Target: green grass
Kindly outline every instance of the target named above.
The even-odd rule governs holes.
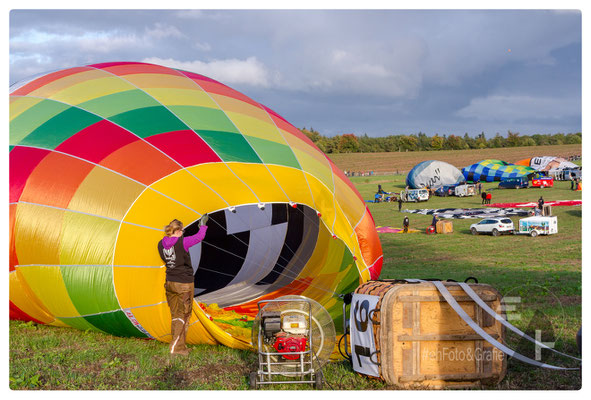
[[[504,295],[522,298],[518,310],[523,317],[514,325],[533,335],[533,329],[552,327],[557,349],[575,356],[578,352],[574,336],[581,324],[582,262],[581,211],[580,207],[553,207],[553,213],[558,216],[558,235],[533,237],[516,235],[493,236],[469,234],[469,225],[479,220],[453,220],[454,233],[444,235],[425,235],[424,230],[431,222],[432,217],[410,214],[411,227],[421,232],[406,234],[380,234],[384,255],[383,278],[436,278],[462,280],[470,275],[495,287]],[[256,368],[256,356],[253,352],[236,350],[220,346],[191,346],[193,351],[188,358],[169,358],[167,344],[148,340],[120,338],[102,334],[14,321],[10,321],[10,344],[9,387],[16,390],[38,389],[51,390],[135,389],[156,390],[167,389],[248,390],[248,373]],[[559,372],[532,367],[510,358],[506,378],[493,389],[579,389],[581,385],[581,372]],[[325,367],[326,389],[345,390],[375,390],[392,388],[377,380],[365,378],[354,373],[347,362],[334,362]],[[555,200],[581,199],[581,192],[571,192],[569,182],[556,182],[553,189],[493,190],[493,202],[537,201],[541,194],[546,201]],[[387,191],[398,191],[404,187],[404,176],[376,176],[351,178],[365,199],[372,199],[379,183]],[[479,208],[481,200],[476,198],[434,197],[427,202],[403,204],[403,208]],[[401,227],[403,216],[396,203],[373,203],[368,205],[378,226]],[[573,361],[543,352],[545,362],[566,366],[578,365]],[[287,389],[291,390],[310,389],[309,385],[285,385],[264,387],[263,390]],[[520,348],[521,342],[512,334],[508,334],[507,343],[514,348]],[[494,189],[498,184],[485,182],[484,189]],[[533,357],[529,347],[522,350]],[[519,218],[511,217],[516,225]]]

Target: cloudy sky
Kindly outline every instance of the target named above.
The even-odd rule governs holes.
[[[487,136],[512,131],[524,134],[581,132],[581,13],[577,11],[510,10],[203,10],[11,10],[9,27],[9,71],[11,84],[34,75],[58,69],[106,61],[145,61],[196,72],[221,81],[273,109],[297,127],[311,127],[328,136],[346,133],[374,136],[416,133],[474,135],[484,131]]]

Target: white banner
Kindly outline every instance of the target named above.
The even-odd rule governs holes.
[[[373,327],[370,317],[370,312],[374,310],[379,300],[379,296],[374,296],[362,294],[353,294],[350,312],[351,350],[353,368],[355,371],[365,375],[380,377],[379,373]]]

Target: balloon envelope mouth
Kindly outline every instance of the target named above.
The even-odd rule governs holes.
[[[270,203],[263,206],[259,204],[242,205],[214,212],[209,214],[208,229],[205,240],[190,249],[191,260],[195,279],[195,296],[198,301],[208,304],[216,303],[220,308],[242,304],[284,287],[296,281],[312,256],[317,246],[319,235],[329,235],[328,230],[322,229],[317,212],[308,206],[292,203]],[[199,228],[197,220],[185,228],[185,235],[195,234]]]

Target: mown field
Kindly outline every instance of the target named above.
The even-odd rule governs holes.
[[[444,235],[425,235],[424,230],[431,222],[432,217],[410,214],[411,227],[420,232],[405,234],[379,234],[385,256],[382,278],[436,278],[461,280],[474,275],[481,282],[493,285],[505,296],[516,297],[521,300],[516,306],[521,318],[512,322],[533,337],[535,329],[541,329],[543,341],[554,341],[557,350],[574,355],[578,353],[575,336],[581,324],[582,211],[580,207],[553,207],[553,213],[558,216],[559,234],[534,238],[518,235],[490,236],[469,234],[469,225],[479,220],[454,220],[454,233]],[[51,327],[17,321],[9,321],[9,387],[14,390],[89,390],[106,389],[173,390],[177,389],[248,390],[248,373],[256,368],[256,356],[253,352],[235,350],[220,346],[191,346],[194,350],[188,358],[169,358],[167,344],[147,340],[120,338],[93,332]],[[509,358],[507,376],[501,383],[488,389],[528,389],[532,390],[565,389],[576,390],[582,386],[580,371],[559,372],[532,367]],[[367,379],[354,373],[346,361],[329,363],[324,369],[327,390],[393,390],[380,381]],[[581,192],[569,191],[569,182],[557,182],[552,189],[496,190],[496,183],[485,183],[483,189],[493,189],[493,202],[537,201],[541,194],[546,201],[555,200],[581,199]],[[356,177],[351,179],[365,199],[372,199],[379,183],[386,191],[398,191],[404,187],[404,175]],[[402,227],[403,214],[395,203],[370,203],[369,207],[378,226]],[[433,197],[427,203],[405,204],[403,208],[480,208],[480,198]],[[513,335],[508,333],[507,344],[530,357],[534,356],[533,346],[526,345]],[[577,362],[542,351],[542,361],[563,366],[577,366]],[[308,390],[309,385],[282,385],[262,389]],[[498,153],[479,158],[508,158]],[[555,154],[543,147],[540,155]],[[464,159],[463,152],[456,152],[457,159]]]

